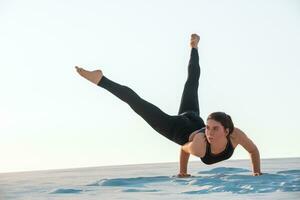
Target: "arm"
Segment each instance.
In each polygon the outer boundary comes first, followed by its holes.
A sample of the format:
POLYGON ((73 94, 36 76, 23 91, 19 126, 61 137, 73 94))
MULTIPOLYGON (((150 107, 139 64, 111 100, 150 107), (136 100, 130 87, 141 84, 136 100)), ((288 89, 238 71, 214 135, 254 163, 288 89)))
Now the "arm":
POLYGON ((242 145, 249 153, 251 158, 253 175, 256 176, 260 175, 262 174, 260 168, 260 156, 259 151, 257 147, 253 142, 252 140, 248 138, 246 134, 244 132, 237 128, 235 128, 234 131, 236 132, 238 144, 242 145))
POLYGON ((190 174, 187 174, 187 167, 190 154, 194 155, 198 157, 202 157, 205 152, 204 151, 204 133, 202 134, 195 134, 194 137, 191 137, 189 142, 188 142, 181 147, 180 154, 180 172, 178 175, 179 177, 183 177, 190 176, 190 174))
POLYGON ((190 157, 190 153, 185 152, 183 149, 183 147, 181 147, 180 154, 180 171, 179 176, 183 176, 188 175, 190 174, 187 174, 187 169, 189 157, 190 157))

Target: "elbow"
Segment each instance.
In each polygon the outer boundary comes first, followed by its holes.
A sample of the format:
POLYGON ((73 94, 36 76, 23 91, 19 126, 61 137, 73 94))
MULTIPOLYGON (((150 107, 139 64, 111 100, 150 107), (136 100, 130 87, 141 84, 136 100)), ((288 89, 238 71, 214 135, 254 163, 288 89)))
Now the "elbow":
POLYGON ((248 154, 259 154, 259 151, 257 147, 256 146, 248 152, 250 153, 248 154))

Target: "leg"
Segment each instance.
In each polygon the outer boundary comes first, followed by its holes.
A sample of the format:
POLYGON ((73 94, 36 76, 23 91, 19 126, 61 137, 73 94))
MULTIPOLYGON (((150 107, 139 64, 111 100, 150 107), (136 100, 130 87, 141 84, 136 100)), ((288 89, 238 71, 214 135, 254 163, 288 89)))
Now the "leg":
POLYGON ((200 74, 199 58, 198 51, 196 48, 192 48, 191 53, 190 59, 188 67, 188 75, 187 80, 185 84, 184 89, 182 96, 179 110, 178 114, 180 114, 187 111, 192 111, 196 112, 199 116, 200 112, 198 100, 198 89, 200 74))
POLYGON ((132 89, 126 86, 118 84, 119 83, 114 82, 107 78, 104 75, 97 85, 107 90, 116 96, 120 99, 125 102, 139 115, 154 129, 159 133, 164 136, 178 144, 182 145, 182 143, 186 142, 186 138, 181 135, 180 134, 178 139, 178 133, 177 133, 180 128, 185 126, 186 120, 181 116, 171 116, 163 112, 159 108, 143 99, 136 94, 132 89))
POLYGON ((88 71, 76 66, 75 68, 80 75, 88 80, 93 83, 107 90, 129 105, 135 112, 139 115, 154 129, 159 133, 177 144, 182 145, 186 143, 191 132, 189 129, 190 125, 190 121, 184 116, 179 115, 171 116, 163 112, 159 108, 152 104, 139 97, 133 90, 126 86, 121 85, 110 80, 104 76, 101 70, 88 71))

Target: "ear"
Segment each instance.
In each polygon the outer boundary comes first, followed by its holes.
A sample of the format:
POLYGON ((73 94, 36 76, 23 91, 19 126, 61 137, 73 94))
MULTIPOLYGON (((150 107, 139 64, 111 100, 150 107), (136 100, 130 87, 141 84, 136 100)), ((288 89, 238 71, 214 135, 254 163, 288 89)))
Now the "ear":
POLYGON ((226 137, 229 133, 229 128, 227 128, 225 129, 226 135, 226 137))

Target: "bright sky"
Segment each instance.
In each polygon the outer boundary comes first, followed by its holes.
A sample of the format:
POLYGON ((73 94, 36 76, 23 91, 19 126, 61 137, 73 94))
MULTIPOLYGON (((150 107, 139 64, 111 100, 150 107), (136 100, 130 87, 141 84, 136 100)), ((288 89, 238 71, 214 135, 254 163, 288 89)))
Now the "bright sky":
MULTIPOLYGON (((115 0, 107 1, 11 0, 0 0, 0 70, 0 172, 19 171, 158 162, 175 162, 179 160, 180 146, 166 139, 155 131, 125 103, 107 91, 86 81, 75 73, 74 66, 78 65, 90 70, 100 68, 107 77, 121 84, 129 86, 143 98, 157 106, 165 112, 172 115, 177 114, 183 88, 187 75, 187 66, 190 53, 189 41, 191 33, 198 33, 201 38, 199 49, 201 72, 199 91, 200 115, 205 121, 209 113, 216 111, 223 111, 231 115, 235 125, 243 130, 258 146, 262 158, 300 157, 299 101, 300 69, 300 4, 298 0, 276 1, 201 1, 197 0, 183 1, 168 0, 164 1, 115 0)), ((249 159, 249 155, 242 147, 238 147, 232 159, 249 159)), ((191 155, 190 160, 195 161, 200 159, 191 155)))

